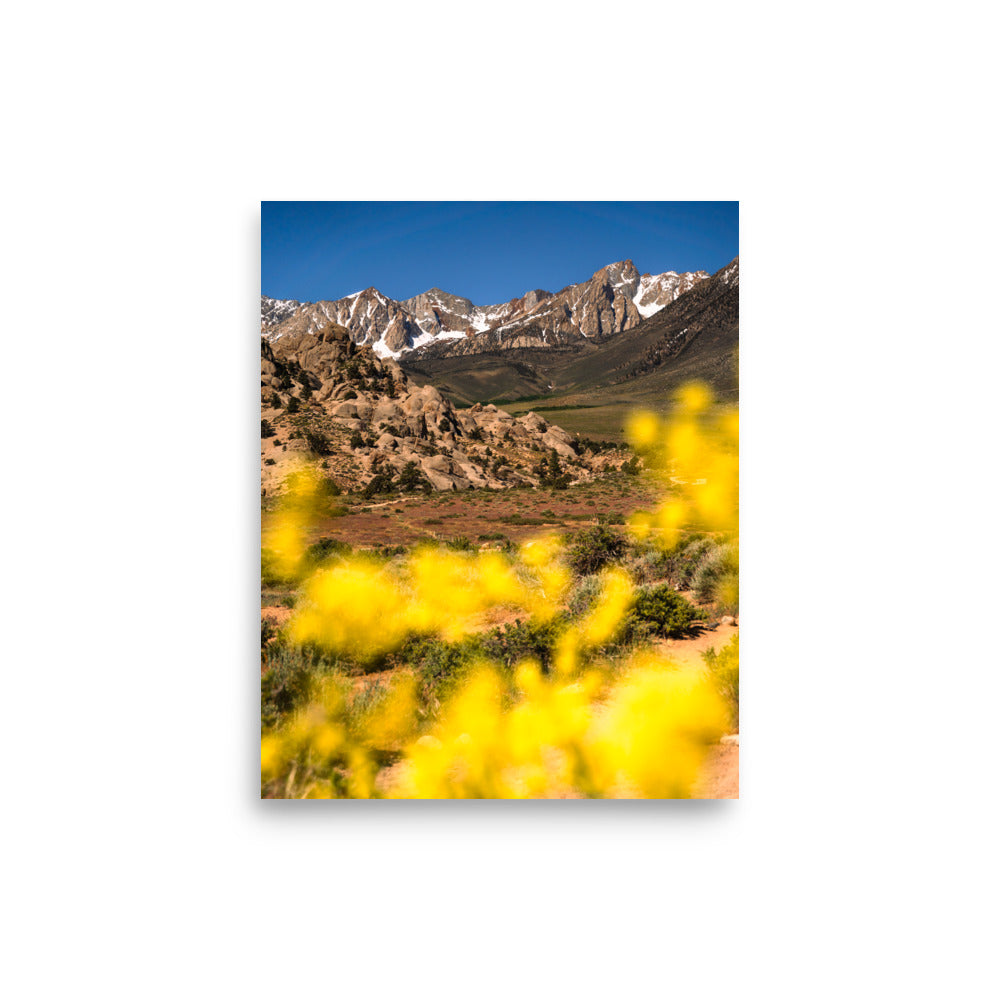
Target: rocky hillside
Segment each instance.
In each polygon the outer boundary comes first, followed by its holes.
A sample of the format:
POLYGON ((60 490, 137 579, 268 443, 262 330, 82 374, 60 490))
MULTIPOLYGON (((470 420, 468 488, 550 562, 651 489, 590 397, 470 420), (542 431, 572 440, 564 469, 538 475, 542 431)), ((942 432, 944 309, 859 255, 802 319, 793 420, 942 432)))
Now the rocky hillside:
POLYGON ((370 349, 356 345, 345 326, 330 323, 316 333, 287 333, 271 342, 261 338, 262 488, 265 494, 275 493, 297 457, 310 453, 322 459, 332 479, 343 489, 381 491, 387 486, 399 489, 453 490, 547 484, 588 480, 603 470, 621 464, 625 453, 595 453, 583 448, 565 432, 532 412, 516 418, 492 405, 458 410, 432 386, 414 387, 394 360, 379 359, 370 349))
POLYGON ((640 275, 631 260, 610 264, 596 272, 590 279, 553 293, 538 289, 499 305, 476 306, 468 299, 435 288, 399 303, 372 287, 338 300, 307 303, 261 297, 261 334, 271 341, 318 332, 332 322, 347 328, 354 343, 370 346, 381 358, 396 358, 414 352, 421 356, 444 357, 502 349, 567 344, 584 340, 601 340, 634 327, 709 276, 705 271, 640 275))
POLYGON ((610 357, 606 360, 615 383, 623 383, 659 368, 676 367, 682 355, 696 353, 688 346, 696 344, 703 355, 710 348, 715 348, 712 365, 699 377, 713 382, 716 373, 724 377, 734 375, 735 358, 738 345, 739 317, 739 257, 717 272, 707 281, 700 283, 687 294, 643 327, 643 337, 636 340, 636 350, 615 367, 610 357))

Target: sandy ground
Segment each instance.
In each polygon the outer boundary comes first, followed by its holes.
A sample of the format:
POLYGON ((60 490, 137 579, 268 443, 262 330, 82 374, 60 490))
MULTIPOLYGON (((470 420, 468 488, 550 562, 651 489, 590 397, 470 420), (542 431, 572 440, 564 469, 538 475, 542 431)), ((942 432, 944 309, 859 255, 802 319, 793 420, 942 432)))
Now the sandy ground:
POLYGON ((660 641, 654 644, 665 654, 683 664, 702 665, 702 654, 710 649, 721 650, 728 642, 732 636, 738 634, 738 625, 718 625, 713 629, 706 629, 699 634, 690 638, 660 641))
POLYGON ((739 746, 734 744, 723 744, 712 751, 703 770, 702 776, 695 789, 693 797, 700 799, 739 799, 739 746))

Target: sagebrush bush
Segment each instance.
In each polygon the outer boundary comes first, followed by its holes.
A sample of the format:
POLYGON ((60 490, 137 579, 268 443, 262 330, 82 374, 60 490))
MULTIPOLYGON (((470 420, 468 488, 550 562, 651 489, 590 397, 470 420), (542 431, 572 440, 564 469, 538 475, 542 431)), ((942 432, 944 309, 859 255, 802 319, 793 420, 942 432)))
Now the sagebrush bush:
POLYGON ((733 635, 727 644, 718 653, 712 648, 702 654, 705 662, 721 695, 729 708, 731 726, 735 731, 739 731, 739 635, 733 635))
POLYGON ((640 584, 653 582, 667 577, 668 557, 659 549, 655 547, 649 547, 638 550, 626 564, 635 581, 640 584))
POLYGON ((583 576, 595 573, 609 564, 620 561, 627 551, 628 543, 624 535, 605 525, 598 525, 579 534, 576 538, 568 554, 569 565, 577 575, 583 576))
POLYGON ((699 562, 692 576, 691 587, 699 601, 720 601, 724 594, 726 604, 738 606, 738 590, 739 554, 736 542, 713 546, 706 551, 699 562))
POLYGON ((591 610, 602 590, 602 581, 598 575, 592 574, 582 578, 575 587, 570 597, 567 610, 569 617, 574 620, 580 618, 591 610))

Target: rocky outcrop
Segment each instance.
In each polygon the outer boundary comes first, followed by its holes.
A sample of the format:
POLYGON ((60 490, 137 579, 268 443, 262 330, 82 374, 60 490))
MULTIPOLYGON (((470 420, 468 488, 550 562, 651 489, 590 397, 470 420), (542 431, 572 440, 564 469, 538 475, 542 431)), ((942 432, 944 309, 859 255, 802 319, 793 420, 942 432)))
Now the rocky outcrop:
POLYGON ((280 483, 286 452, 318 447, 341 486, 361 488, 378 475, 400 474, 412 466, 435 491, 534 485, 551 472, 539 468, 554 452, 568 480, 586 480, 607 466, 607 454, 598 459, 582 449, 570 435, 533 412, 517 418, 491 404, 459 410, 432 385, 413 386, 393 359, 381 359, 366 347, 358 347, 345 327, 331 323, 317 332, 289 334, 273 342, 261 341, 261 410, 282 445, 262 445, 262 473, 265 489, 280 483))

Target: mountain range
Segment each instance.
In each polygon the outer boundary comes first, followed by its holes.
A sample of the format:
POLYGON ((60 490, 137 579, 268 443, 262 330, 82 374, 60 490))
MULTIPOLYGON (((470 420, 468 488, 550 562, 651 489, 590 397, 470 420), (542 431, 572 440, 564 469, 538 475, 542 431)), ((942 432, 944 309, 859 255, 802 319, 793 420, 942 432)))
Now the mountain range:
POLYGON ((261 335, 271 343, 285 337, 317 333, 332 322, 347 329, 354 343, 370 347, 379 357, 399 359, 407 355, 440 357, 494 351, 498 349, 569 345, 586 341, 599 342, 640 325, 710 276, 705 271, 640 274, 631 259, 603 266, 588 279, 553 293, 538 288, 502 304, 477 306, 470 299, 435 288, 399 302, 370 287, 337 300, 304 303, 261 296, 261 335))

